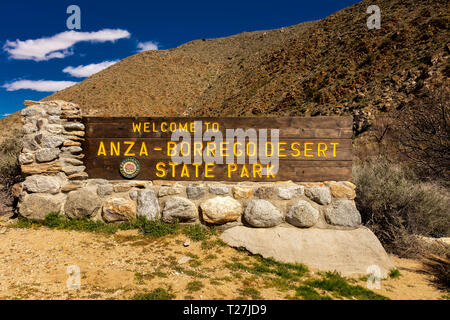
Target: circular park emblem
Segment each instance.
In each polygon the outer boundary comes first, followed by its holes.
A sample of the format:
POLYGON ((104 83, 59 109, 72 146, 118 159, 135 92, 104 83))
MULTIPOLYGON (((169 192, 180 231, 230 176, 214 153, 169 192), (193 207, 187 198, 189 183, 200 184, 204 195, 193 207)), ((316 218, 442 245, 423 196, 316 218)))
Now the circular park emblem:
POLYGON ((120 173, 124 178, 131 179, 135 178, 139 173, 140 171, 140 165, 138 160, 134 158, 128 158, 121 161, 120 166, 120 173))

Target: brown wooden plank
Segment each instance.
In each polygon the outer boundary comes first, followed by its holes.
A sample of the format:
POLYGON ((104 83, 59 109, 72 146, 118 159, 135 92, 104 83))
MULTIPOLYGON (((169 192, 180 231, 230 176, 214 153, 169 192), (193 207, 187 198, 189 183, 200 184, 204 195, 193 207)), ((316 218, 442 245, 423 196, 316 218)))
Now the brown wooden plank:
MULTIPOLYGON (((166 176, 157 176, 156 164, 162 161, 147 159, 140 159, 141 170, 140 174, 135 178, 141 180, 149 180, 162 179, 166 180, 195 181, 199 180, 212 181, 275 181, 286 180, 310 182, 314 181, 337 180, 335 181, 351 180, 351 173, 352 161, 327 161, 323 162, 315 161, 281 161, 279 170, 275 178, 269 177, 260 177, 256 174, 252 175, 252 165, 247 166, 249 177, 239 175, 242 170, 242 165, 238 165, 237 172, 232 172, 231 177, 228 177, 228 165, 218 165, 210 166, 212 169, 211 174, 215 177, 205 177, 205 164, 199 165, 199 175, 195 176, 195 167, 188 164, 189 177, 181 175, 182 164, 175 167, 175 177, 172 177, 171 168, 167 162, 165 162, 166 176)), ((119 172, 120 159, 109 158, 111 159, 94 159, 86 162, 87 170, 90 178, 101 178, 113 180, 119 180, 123 179, 119 172)))
POLYGON ((224 134, 226 129, 234 129, 241 128, 245 130, 249 128, 253 128, 280 129, 280 137, 314 138, 352 138, 352 117, 314 117, 310 118, 298 117, 266 118, 163 118, 159 117, 149 118, 96 118, 88 117, 83 119, 86 126, 86 137, 171 137, 171 132, 168 125, 161 127, 162 123, 168 124, 172 123, 179 124, 191 123, 195 121, 203 121, 203 129, 206 129, 206 123, 212 123, 217 122, 219 125, 219 130, 224 134), (133 132, 133 123, 137 124, 141 123, 141 132, 133 132), (144 132, 144 123, 148 123, 147 132, 144 132))
MULTIPOLYGON (((167 160, 171 158, 167 152, 167 147, 170 140, 162 138, 88 138, 84 143, 83 147, 84 153, 87 157, 87 160, 98 158, 119 158, 123 159, 127 157, 145 158, 167 160), (105 147, 106 155, 98 155, 100 145, 101 141, 105 147), (113 150, 111 144, 119 148, 120 157, 113 150), (148 156, 140 152, 145 144, 145 150, 148 151, 148 156), (131 147, 130 151, 126 154, 128 147, 131 147)), ((279 143, 286 143, 280 147, 287 149, 280 153, 287 156, 279 159, 298 161, 311 160, 326 161, 335 160, 333 161, 352 160, 352 139, 298 139, 290 138, 288 139, 281 139, 279 143), (327 149, 324 157, 324 152, 321 152, 319 157, 318 151, 319 143, 326 144, 327 149), (336 146, 336 157, 333 156, 333 145, 330 143, 339 143, 336 146), (305 157, 305 147, 304 143, 312 143, 307 148, 306 154, 313 157, 305 157)), ((232 146, 226 145, 227 151, 223 151, 221 154, 232 153, 232 146)), ((194 152, 193 147, 193 143, 189 143, 191 156, 194 152)), ((203 142, 205 149, 207 142, 203 142)), ((322 151, 325 145, 321 145, 322 151)), ((215 147, 220 152, 218 146, 215 147)))

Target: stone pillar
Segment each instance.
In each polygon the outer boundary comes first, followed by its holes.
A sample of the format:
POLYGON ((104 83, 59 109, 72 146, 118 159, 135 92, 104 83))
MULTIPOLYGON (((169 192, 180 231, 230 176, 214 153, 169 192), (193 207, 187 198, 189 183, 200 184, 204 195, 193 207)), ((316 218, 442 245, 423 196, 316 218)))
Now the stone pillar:
MULTIPOLYGON (((65 198, 63 193, 80 188, 88 177, 82 161, 83 157, 81 145, 85 134, 81 110, 78 105, 62 101, 55 101, 41 102, 25 101, 26 108, 22 110, 23 124, 23 148, 19 158, 22 172, 25 177, 23 189, 22 199, 34 194, 32 203, 48 203, 46 210, 59 211, 51 206, 52 201, 48 201, 50 196, 54 199, 65 198)), ((32 208, 22 208, 19 203, 21 214, 25 216, 34 214, 32 208)), ((33 209, 40 212, 39 207, 33 209)))

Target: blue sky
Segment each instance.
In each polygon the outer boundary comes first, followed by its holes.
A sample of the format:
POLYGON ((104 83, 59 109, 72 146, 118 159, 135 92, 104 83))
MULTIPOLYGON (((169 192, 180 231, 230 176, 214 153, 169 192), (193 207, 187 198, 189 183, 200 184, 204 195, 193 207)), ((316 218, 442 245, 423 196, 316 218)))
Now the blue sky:
POLYGON ((279 28, 325 17, 341 9, 358 2, 358 0, 270 1, 233 1, 150 1, 105 1, 101 0, 81 1, 77 0, 69 1, 56 0, 24 1, 2 1, 0 11, 0 117, 23 108, 23 100, 39 100, 64 87, 83 80, 89 75, 115 62, 143 50, 154 49, 168 49, 196 39, 224 37, 246 31, 250 31, 279 28), (66 12, 68 5, 78 5, 81 10, 81 30, 67 30, 66 21, 69 16, 66 12))

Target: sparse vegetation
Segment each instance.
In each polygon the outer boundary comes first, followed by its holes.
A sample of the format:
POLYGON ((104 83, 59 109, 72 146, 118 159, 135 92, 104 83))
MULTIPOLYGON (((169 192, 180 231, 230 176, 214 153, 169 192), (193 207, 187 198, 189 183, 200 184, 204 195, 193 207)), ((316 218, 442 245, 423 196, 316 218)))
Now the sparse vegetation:
POLYGON ((140 217, 133 221, 111 224, 105 223, 101 221, 94 221, 88 218, 82 219, 69 219, 58 213, 49 213, 46 217, 44 221, 32 221, 19 216, 14 226, 18 228, 27 228, 43 226, 55 229, 84 231, 111 234, 115 233, 119 230, 126 230, 137 229, 143 234, 150 237, 158 238, 170 235, 174 235, 182 233, 186 235, 191 239, 195 241, 203 241, 210 246, 222 245, 220 239, 208 242, 208 238, 216 233, 216 231, 207 227, 196 225, 187 225, 183 226, 178 223, 168 223, 161 221, 150 221, 142 217, 140 217))
POLYGON ((192 281, 187 284, 186 289, 187 291, 192 292, 198 291, 202 289, 204 286, 202 282, 197 280, 198 281, 192 281))
POLYGON ((400 271, 396 268, 392 268, 394 269, 391 269, 389 273, 389 277, 392 279, 399 278, 401 275, 400 271))
POLYGON ((338 273, 334 272, 328 272, 323 275, 322 279, 307 280, 305 284, 311 287, 329 292, 339 298, 342 297, 350 299, 355 298, 361 300, 384 300, 388 298, 384 297, 358 285, 353 285, 349 284, 347 280, 338 273))
POLYGON ((374 160, 354 165, 353 174, 357 195, 356 202, 364 223, 376 234, 387 250, 402 256, 413 256, 420 253, 420 245, 415 235, 420 235, 436 237, 448 236, 450 232, 450 219, 449 215, 450 199, 445 189, 437 185, 418 180, 413 171, 401 165, 393 163, 385 159, 379 158, 374 160))
POLYGON ((163 288, 158 288, 148 293, 142 293, 136 294, 133 298, 133 300, 171 300, 175 298, 176 296, 165 289, 163 288))

